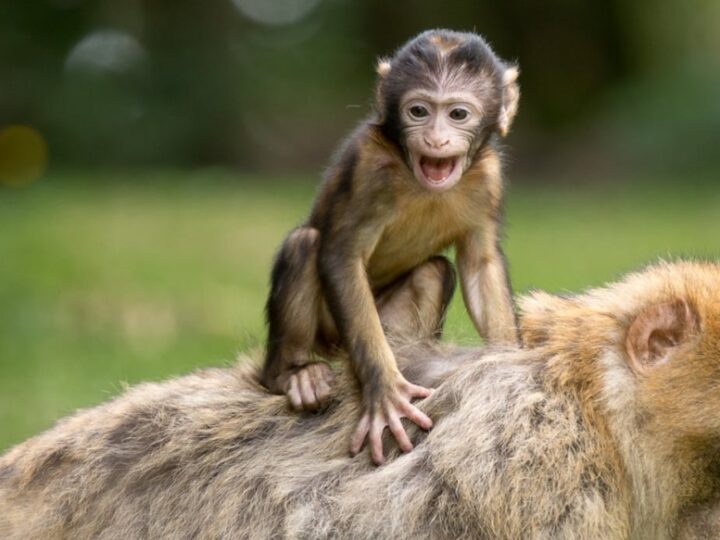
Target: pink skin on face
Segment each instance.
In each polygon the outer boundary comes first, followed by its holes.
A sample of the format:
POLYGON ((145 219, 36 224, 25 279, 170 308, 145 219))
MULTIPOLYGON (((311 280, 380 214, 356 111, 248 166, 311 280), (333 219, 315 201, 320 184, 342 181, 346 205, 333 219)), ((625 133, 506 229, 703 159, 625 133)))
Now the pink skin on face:
POLYGON ((412 92, 405 97, 402 105, 405 140, 409 164, 416 179, 424 189, 434 192, 442 192, 451 189, 462 177, 466 163, 466 156, 475 135, 474 131, 481 117, 481 105, 472 93, 464 91, 447 92, 441 89, 435 92, 422 90, 412 92))
POLYGON ((461 156, 437 156, 414 154, 411 156, 414 176, 425 188, 431 191, 440 192, 447 190, 454 186, 460 179, 462 174, 461 156))

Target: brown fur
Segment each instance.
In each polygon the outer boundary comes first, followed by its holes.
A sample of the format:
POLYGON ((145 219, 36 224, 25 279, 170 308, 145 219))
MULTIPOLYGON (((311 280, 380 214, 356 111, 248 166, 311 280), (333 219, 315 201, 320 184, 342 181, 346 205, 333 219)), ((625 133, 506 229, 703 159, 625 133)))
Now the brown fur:
MULTIPOLYGON (((390 59, 379 62, 376 111, 347 139, 329 168, 307 221, 287 237, 276 258, 267 306, 268 346, 260 380, 273 392, 286 393, 296 410, 316 410, 330 397, 329 370, 315 365, 315 353, 344 348, 362 388, 365 411, 350 445, 355 450, 368 434, 377 463, 382 463, 379 434, 387 424, 401 443, 405 437, 398 419, 405 416, 427 429, 432 422, 409 403, 412 398, 428 396, 431 390, 410 384, 402 377, 384 331, 388 324, 378 313, 379 297, 406 289, 431 258, 455 246, 465 304, 479 333, 491 344, 514 344, 518 335, 504 258, 499 244, 502 186, 499 154, 494 143, 497 134, 506 134, 518 106, 517 70, 502 63, 478 35, 439 30, 424 33, 410 41, 390 59), (448 92, 449 100, 473 118, 473 122, 439 131, 450 120, 415 126, 402 115, 402 100, 416 90, 448 92), (456 182, 443 191, 433 191, 420 181, 412 160, 413 140, 424 141, 422 156, 453 161, 456 182), (429 139, 448 140, 433 149, 429 139)), ((438 304, 437 321, 443 320, 447 302, 438 304)), ((397 309, 416 310, 413 298, 397 309)), ((446 272, 436 277, 447 285, 446 272)), ((453 291, 446 289, 448 300, 453 291)))
POLYGON ((523 300, 523 333, 530 348, 474 349, 396 344, 395 350, 408 379, 438 389, 419 405, 436 420, 429 435, 410 426, 417 448, 404 456, 393 450, 391 462, 378 470, 366 459, 350 459, 345 448, 352 420, 361 414, 360 397, 352 376, 340 365, 336 395, 324 413, 290 413, 284 397, 271 395, 258 383, 256 366, 245 359, 232 369, 210 369, 164 383, 139 385, 111 402, 76 414, 0 457, 0 537, 10 539, 49 538, 521 538, 615 539, 716 538, 720 442, 720 265, 682 262, 655 265, 616 284, 567 299, 536 292, 523 300), (690 306, 699 324, 657 369, 641 374, 634 371, 624 350, 629 327, 656 305, 680 301, 690 306))

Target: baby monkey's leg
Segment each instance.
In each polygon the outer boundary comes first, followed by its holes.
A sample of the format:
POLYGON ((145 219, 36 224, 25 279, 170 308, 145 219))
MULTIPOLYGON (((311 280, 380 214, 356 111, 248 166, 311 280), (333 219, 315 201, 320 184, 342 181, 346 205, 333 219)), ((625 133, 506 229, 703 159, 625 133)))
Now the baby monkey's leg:
POLYGON ((286 393, 295 410, 314 410, 323 405, 330 395, 330 385, 334 376, 326 363, 313 361, 311 352, 314 348, 318 326, 319 309, 321 304, 321 291, 316 268, 318 231, 310 227, 303 227, 295 230, 287 237, 276 258, 271 279, 271 291, 266 307, 269 332, 266 357, 260 380, 274 393, 286 393))
MULTIPOLYGON (((285 241, 276 259, 271 280, 271 292, 267 305, 269 334, 266 360, 261 375, 261 381, 273 392, 286 394, 295 410, 314 410, 324 405, 330 396, 333 373, 326 363, 314 361, 312 351, 318 348, 318 336, 324 344, 337 342, 337 331, 326 306, 317 272, 317 229, 304 227, 292 232, 285 241)), ((455 275, 451 264, 445 257, 433 257, 378 293, 376 304, 384 329, 394 341, 415 342, 439 337, 448 304, 455 286, 455 275)))
POLYGON ((456 285, 455 271, 451 262, 444 256, 435 256, 417 267, 404 277, 379 292, 376 299, 376 305, 387 337, 393 344, 405 342, 414 343, 441 338, 446 313, 456 285))

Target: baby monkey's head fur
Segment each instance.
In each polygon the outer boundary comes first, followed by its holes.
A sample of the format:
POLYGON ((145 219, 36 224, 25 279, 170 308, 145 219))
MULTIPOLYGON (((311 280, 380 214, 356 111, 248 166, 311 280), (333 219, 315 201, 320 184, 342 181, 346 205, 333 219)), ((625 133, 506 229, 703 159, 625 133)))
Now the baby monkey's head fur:
POLYGON ((378 124, 385 136, 402 150, 408 166, 420 184, 430 191, 445 191, 455 185, 474 162, 480 150, 494 133, 506 136, 517 109, 519 90, 517 83, 518 70, 516 66, 509 66, 497 57, 486 42, 479 35, 445 30, 430 30, 419 35, 404 45, 389 59, 380 59, 377 68, 376 110, 378 124))

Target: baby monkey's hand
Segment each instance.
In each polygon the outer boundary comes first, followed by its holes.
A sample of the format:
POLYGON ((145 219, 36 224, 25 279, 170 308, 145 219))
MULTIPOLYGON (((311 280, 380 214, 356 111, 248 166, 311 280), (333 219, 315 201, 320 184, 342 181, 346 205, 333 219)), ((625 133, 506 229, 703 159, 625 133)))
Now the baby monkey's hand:
POLYGON ((433 390, 409 383, 399 373, 393 385, 383 391, 373 393, 373 397, 365 396, 365 412, 351 438, 350 451, 352 455, 356 455, 360 450, 367 436, 372 459, 375 464, 380 465, 384 463, 384 458, 382 442, 382 433, 387 426, 397 441, 400 448, 404 453, 412 450, 413 446, 399 419, 406 417, 426 431, 432 427, 432 420, 410 402, 414 398, 424 398, 430 396, 433 390))

